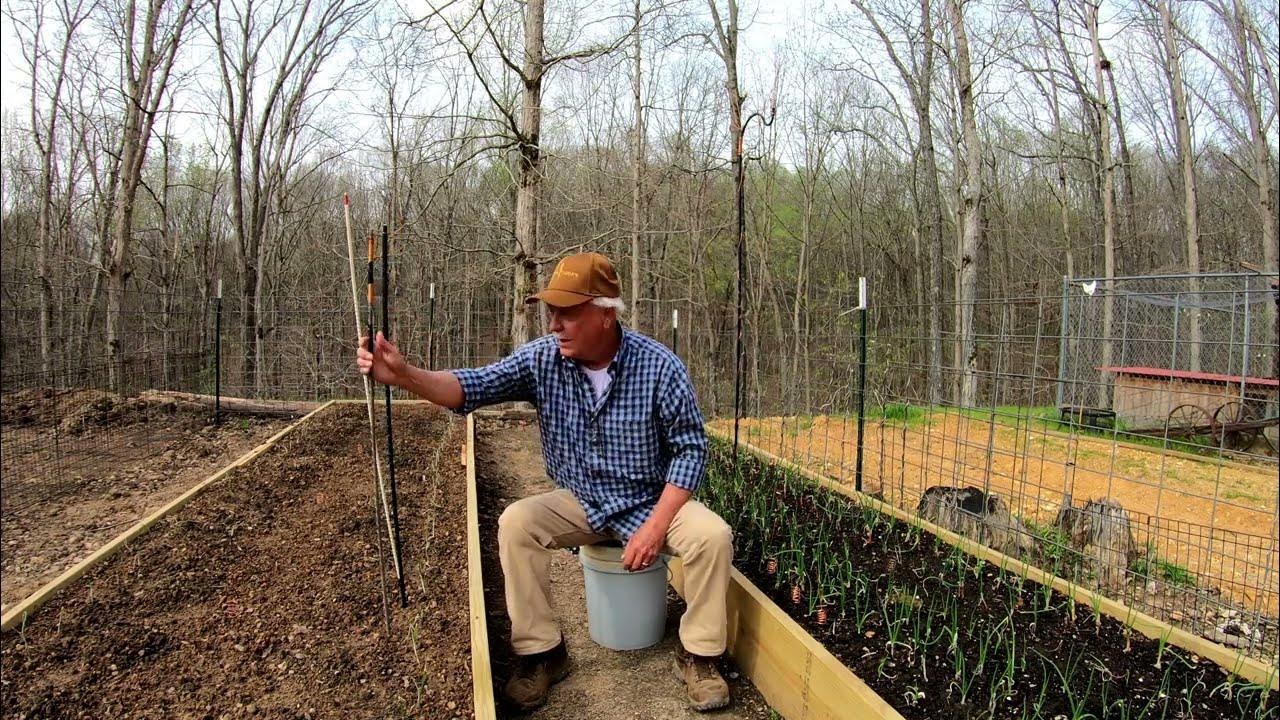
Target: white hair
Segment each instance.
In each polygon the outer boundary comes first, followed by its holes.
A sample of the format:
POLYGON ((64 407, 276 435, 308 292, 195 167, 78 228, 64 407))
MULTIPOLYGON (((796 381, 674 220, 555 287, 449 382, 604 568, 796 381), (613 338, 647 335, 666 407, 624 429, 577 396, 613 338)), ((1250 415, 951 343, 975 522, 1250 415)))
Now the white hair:
POLYGON ((611 309, 615 311, 617 315, 621 316, 626 313, 626 303, 619 297, 595 297, 590 301, 592 305, 605 309, 611 309))

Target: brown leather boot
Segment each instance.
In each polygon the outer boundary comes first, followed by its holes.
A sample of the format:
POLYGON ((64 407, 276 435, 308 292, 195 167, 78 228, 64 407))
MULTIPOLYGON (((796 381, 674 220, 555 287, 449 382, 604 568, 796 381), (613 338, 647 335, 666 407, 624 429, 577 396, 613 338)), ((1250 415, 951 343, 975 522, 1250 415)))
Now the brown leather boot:
POLYGON ((688 653, 682 644, 677 644, 674 667, 677 677, 685 683, 690 706, 697 711, 709 711, 727 706, 730 702, 729 688, 716 666, 718 658, 699 656, 688 653))
POLYGON ((522 712, 527 712, 541 706, 545 703, 550 686, 566 677, 569 673, 571 668, 566 645, 562 637, 561 643, 553 649, 532 655, 516 656, 513 674, 505 686, 505 696, 522 712))

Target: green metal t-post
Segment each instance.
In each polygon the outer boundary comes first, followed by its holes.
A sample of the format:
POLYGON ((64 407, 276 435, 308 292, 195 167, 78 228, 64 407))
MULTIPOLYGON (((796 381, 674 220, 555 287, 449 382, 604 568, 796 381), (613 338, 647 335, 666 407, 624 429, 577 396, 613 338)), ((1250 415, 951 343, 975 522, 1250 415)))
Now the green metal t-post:
POLYGON ((214 421, 215 425, 221 425, 221 339, 222 317, 222 280, 220 278, 217 284, 217 295, 215 301, 215 414, 214 421))
POLYGON ((675 355, 679 356, 678 329, 678 309, 673 309, 672 316, 672 350, 675 355))
POLYGON ((436 338, 434 319, 436 299, 435 286, 434 282, 429 285, 429 311, 428 334, 429 341, 428 354, 428 360, 427 369, 435 370, 435 360, 436 338))
POLYGON ((863 489, 863 469, 865 409, 866 357, 867 327, 867 298, 866 277, 859 277, 859 304, 858 308, 860 329, 859 357, 858 364, 859 369, 857 401, 857 410, 858 415, 855 475, 855 489, 860 493, 863 489))

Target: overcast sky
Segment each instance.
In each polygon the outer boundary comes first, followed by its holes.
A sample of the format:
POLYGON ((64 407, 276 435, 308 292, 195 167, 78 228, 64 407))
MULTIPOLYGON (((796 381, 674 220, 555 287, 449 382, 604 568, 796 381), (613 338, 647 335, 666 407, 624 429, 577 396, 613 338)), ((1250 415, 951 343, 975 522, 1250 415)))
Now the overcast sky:
MULTIPOLYGON (((748 88, 758 84, 756 78, 764 68, 772 67, 774 53, 787 31, 789 10, 792 18, 806 17, 805 8, 813 4, 813 0, 801 2, 782 0, 745 0, 741 20, 745 25, 740 41, 740 71, 748 88)), ((3 0, 5 5, 0 56, 3 64, 0 68, 0 107, 4 108, 6 119, 13 113, 24 123, 29 109, 29 81, 10 15, 13 9, 9 0, 3 0)), ((188 29, 185 57, 189 70, 198 63, 207 62, 208 54, 191 51, 207 45, 211 41, 200 28, 188 29)), ((208 105, 199 89, 191 88, 180 95, 185 106, 177 108, 181 114, 206 112, 208 105)), ((173 121, 175 133, 190 142, 203 139, 194 128, 199 124, 181 116, 173 121)), ((349 87, 332 99, 334 103, 348 107, 358 113, 357 106, 361 105, 359 87, 349 87)), ((331 67, 341 67, 351 61, 349 46, 328 62, 331 67)), ((412 14, 419 15, 425 4, 419 0, 411 0, 404 4, 412 14)))

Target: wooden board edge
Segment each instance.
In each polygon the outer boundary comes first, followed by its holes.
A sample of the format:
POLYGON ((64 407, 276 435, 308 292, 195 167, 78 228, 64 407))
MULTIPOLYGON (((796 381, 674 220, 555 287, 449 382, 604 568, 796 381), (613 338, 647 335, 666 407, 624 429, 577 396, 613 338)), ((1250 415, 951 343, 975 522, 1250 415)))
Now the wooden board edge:
MULTIPOLYGON (((806 477, 823 487, 917 527, 970 554, 1042 585, 1048 585, 1077 602, 1116 619, 1149 638, 1159 639, 1213 661, 1229 672, 1252 683, 1271 689, 1280 688, 1280 669, 1220 644, 1194 634, 1079 585, 969 539, 883 501, 878 500, 744 441, 740 441, 740 445, 768 462, 788 468, 806 477)), ((722 440, 732 439, 717 429, 708 427, 706 432, 722 440)))
MULTIPOLYGON (((733 567, 728 591, 729 645, 728 652, 772 708, 789 720, 836 720, 849 717, 902 720, 902 715, 890 705, 738 570, 733 567)), ((671 586, 683 595, 683 569, 679 558, 672 558, 669 563, 671 586)))
POLYGON ((480 551, 478 501, 475 444, 475 416, 473 412, 466 417, 466 442, 465 447, 467 494, 467 539, 471 648, 471 664, 473 680, 473 696, 474 718, 478 720, 496 720, 496 708, 489 648, 482 567, 480 551))
POLYGON ((182 507, 213 483, 218 481, 236 469, 261 455, 298 427, 330 406, 334 401, 324 403, 210 476, 199 482, 177 497, 103 545, 97 550, 30 595, 5 613, 0 621, 0 633, 25 624, 38 608, 88 571, 113 555, 136 537, 145 533, 157 522, 182 507))

